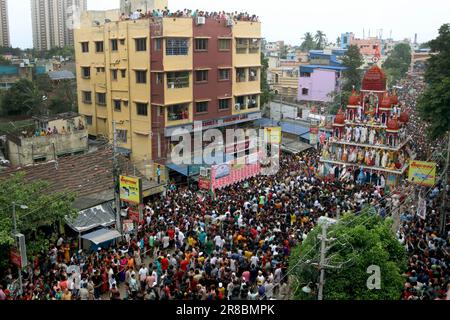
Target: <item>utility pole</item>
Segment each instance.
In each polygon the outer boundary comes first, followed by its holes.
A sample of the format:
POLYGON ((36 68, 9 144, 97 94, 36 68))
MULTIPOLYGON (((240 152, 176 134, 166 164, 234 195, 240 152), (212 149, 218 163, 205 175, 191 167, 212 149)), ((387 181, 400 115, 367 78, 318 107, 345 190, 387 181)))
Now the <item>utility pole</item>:
POLYGON ((325 222, 322 226, 322 233, 320 237, 321 243, 320 260, 319 264, 320 272, 320 276, 318 292, 318 300, 323 300, 323 292, 325 277, 325 261, 327 246, 326 248, 327 234, 327 227, 329 226, 325 222))
POLYGON ((447 204, 447 194, 448 176, 450 157, 450 131, 448 134, 448 140, 449 138, 447 150, 446 164, 444 170, 443 191, 442 199, 440 223, 440 232, 443 237, 445 234, 446 228, 447 204))
MULTIPOLYGON (((22 275, 22 268, 25 266, 22 266, 22 261, 24 260, 21 255, 25 254, 25 253, 21 251, 21 246, 20 246, 18 238, 16 237, 19 233, 18 232, 17 226, 16 207, 16 203, 12 201, 13 213, 14 235, 14 238, 16 242, 16 246, 18 247, 20 252, 21 264, 18 268, 19 270, 18 274, 19 280, 19 295, 22 295, 23 284, 22 275)), ((24 205, 21 205, 21 208, 27 209, 28 207, 24 205)))
POLYGON ((122 235, 121 214, 120 198, 119 185, 119 178, 118 180, 119 172, 119 168, 116 154, 117 140, 116 126, 116 122, 114 119, 112 123, 113 131, 113 167, 114 191, 114 197, 116 213, 116 230, 122 235))

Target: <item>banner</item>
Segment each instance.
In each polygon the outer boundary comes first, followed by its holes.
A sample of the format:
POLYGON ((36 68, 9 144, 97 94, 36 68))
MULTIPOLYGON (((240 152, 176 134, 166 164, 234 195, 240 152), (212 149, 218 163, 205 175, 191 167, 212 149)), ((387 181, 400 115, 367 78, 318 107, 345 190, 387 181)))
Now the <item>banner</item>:
POLYGON ((410 182, 418 185, 431 187, 435 185, 436 181, 436 163, 432 162, 416 161, 414 160, 410 162, 408 178, 410 182))
POLYGON ((419 197, 417 212, 417 215, 423 220, 427 219, 426 218, 426 200, 420 196, 419 197))
POLYGON ((210 190, 211 188, 211 182, 209 178, 204 177, 200 177, 198 183, 200 189, 205 190, 210 190))
POLYGON ((123 223, 123 232, 126 233, 133 233, 134 229, 134 221, 132 220, 124 220, 123 223))
POLYGON ((138 204, 142 203, 142 179, 137 177, 121 176, 119 181, 120 185, 120 200, 129 203, 138 204))
POLYGON ((264 129, 264 133, 265 141, 269 144, 276 144, 280 145, 282 141, 282 128, 280 127, 270 127, 264 129))
POLYGON ((21 268, 22 264, 20 253, 15 249, 11 249, 10 252, 10 259, 11 263, 15 265, 19 268, 21 268))

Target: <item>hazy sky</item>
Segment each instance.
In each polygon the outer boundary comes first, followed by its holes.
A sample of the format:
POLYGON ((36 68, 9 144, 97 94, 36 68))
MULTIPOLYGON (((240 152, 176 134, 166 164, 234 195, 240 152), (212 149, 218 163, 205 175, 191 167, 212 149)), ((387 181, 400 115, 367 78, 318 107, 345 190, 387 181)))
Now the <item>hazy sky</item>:
MULTIPOLYGON (((418 33, 418 42, 424 42, 437 37, 439 26, 450 21, 450 1, 446 0, 382 0, 373 1, 363 0, 277 0, 273 1, 259 0, 169 0, 169 8, 174 11, 186 8, 213 11, 223 10, 230 11, 243 11, 260 16, 263 23, 262 36, 270 41, 283 40, 292 44, 299 44, 301 38, 305 32, 323 30, 333 43, 341 32, 353 31, 357 37, 362 37, 364 28, 368 37, 369 28, 374 36, 378 29, 383 29, 383 37, 388 38, 391 30, 393 39, 414 38, 414 33, 418 33), (421 3, 427 6, 419 6, 415 3, 421 3)), ((25 48, 32 47, 31 16, 30 0, 8 0, 11 40, 13 46, 25 48)), ((94 10, 118 8, 120 0, 88 0, 88 9, 94 10)))

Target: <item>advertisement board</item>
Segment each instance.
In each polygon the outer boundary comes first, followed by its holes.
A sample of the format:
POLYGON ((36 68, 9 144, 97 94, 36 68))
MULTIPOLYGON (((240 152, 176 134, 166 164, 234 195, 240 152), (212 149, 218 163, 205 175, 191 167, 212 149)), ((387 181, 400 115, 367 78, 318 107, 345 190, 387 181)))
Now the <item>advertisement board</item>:
POLYGON ((124 220, 123 223, 123 229, 124 233, 133 233, 134 231, 134 221, 132 220, 124 220))
POLYGON ((265 128, 265 140, 267 143, 276 144, 281 144, 282 140, 282 128, 280 127, 267 127, 269 128, 265 128))
POLYGON ((10 252, 10 259, 11 263, 15 265, 19 268, 21 268, 22 264, 21 260, 22 260, 19 252, 15 249, 11 249, 10 252))
POLYGON ((410 182, 418 185, 431 187, 435 185, 436 181, 436 163, 432 162, 416 161, 414 160, 410 162, 408 178, 410 182))
POLYGON ((204 177, 200 177, 198 183, 200 189, 205 190, 210 190, 211 188, 211 182, 209 178, 204 177))
POLYGON ((119 180, 120 186, 120 200, 129 203, 138 204, 142 203, 142 179, 137 177, 123 176, 121 175, 119 180))

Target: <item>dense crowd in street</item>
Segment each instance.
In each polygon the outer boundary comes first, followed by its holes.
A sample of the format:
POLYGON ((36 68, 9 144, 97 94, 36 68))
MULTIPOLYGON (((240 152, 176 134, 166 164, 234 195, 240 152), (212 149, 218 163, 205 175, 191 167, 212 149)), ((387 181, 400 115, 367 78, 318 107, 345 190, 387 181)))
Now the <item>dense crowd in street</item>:
MULTIPOLYGON (((389 215, 390 205, 382 187, 369 184, 356 184, 354 179, 344 180, 330 178, 322 179, 316 175, 319 155, 314 149, 298 155, 282 155, 279 172, 273 176, 259 176, 215 192, 215 197, 184 187, 171 185, 165 197, 147 204, 144 221, 135 237, 114 247, 90 253, 79 249, 76 240, 60 238, 50 249, 32 262, 32 266, 24 272, 24 295, 17 299, 34 300, 83 300, 106 299, 161 300, 238 300, 289 299, 289 258, 292 248, 301 242, 322 216, 336 218, 346 212, 358 213, 367 203, 374 206, 382 217, 389 215)), ((444 299, 448 293, 448 252, 449 238, 443 239, 438 235, 439 219, 438 195, 443 184, 439 184, 427 194, 427 214, 425 219, 420 218, 412 208, 401 213, 401 226, 397 235, 408 251, 409 259, 402 299, 444 299)), ((0 286, 0 299, 9 299, 14 276, 10 269, 0 286)), ((429 152, 427 140, 415 139, 414 149, 425 157, 429 152)), ((423 135, 423 127, 411 112, 411 134, 423 135)), ((406 105, 413 105, 416 95, 404 95, 406 105)), ((402 85, 420 88, 413 78, 402 85)))

